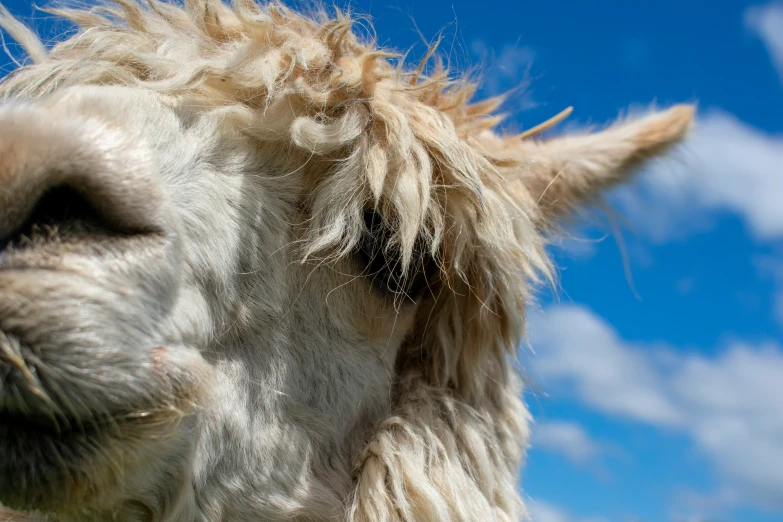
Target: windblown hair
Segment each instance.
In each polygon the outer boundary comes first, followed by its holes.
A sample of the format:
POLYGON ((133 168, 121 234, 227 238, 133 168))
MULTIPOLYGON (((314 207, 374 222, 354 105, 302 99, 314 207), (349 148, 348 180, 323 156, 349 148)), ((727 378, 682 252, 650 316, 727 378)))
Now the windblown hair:
MULTIPOLYGON (((361 41, 352 30, 352 17, 339 12, 335 19, 312 20, 278 4, 259 6, 249 0, 236 0, 232 9, 215 0, 185 0, 184 8, 152 0, 144 7, 131 0, 115 0, 115 6, 99 6, 89 10, 51 9, 79 26, 79 33, 47 50, 31 33, 2 13, 4 25, 26 48, 35 65, 14 71, 0 87, 2 95, 33 99, 69 85, 108 84, 139 86, 221 113, 227 124, 263 143, 274 144, 285 150, 294 168, 304 169, 309 191, 307 233, 301 255, 333 259, 350 253, 361 239, 366 209, 375 209, 393 232, 390 245, 399 252, 402 272, 410 271, 420 247, 437 260, 440 272, 419 308, 416 326, 398 357, 391 413, 379 426, 355 464, 355 490, 347 505, 347 519, 356 522, 413 521, 515 521, 526 515, 518 492, 517 473, 527 440, 528 413, 521 400, 521 385, 512 358, 523 335, 525 302, 532 282, 550 278, 551 269, 545 253, 546 211, 551 180, 534 176, 540 166, 534 155, 523 161, 524 136, 501 136, 491 131, 502 119, 496 112, 503 98, 471 103, 476 85, 451 78, 447 69, 435 66, 430 75, 403 67, 401 57, 361 41)), ((552 187, 559 205, 570 205, 569 195, 552 187)), ((601 187, 585 184, 580 198, 601 187)))

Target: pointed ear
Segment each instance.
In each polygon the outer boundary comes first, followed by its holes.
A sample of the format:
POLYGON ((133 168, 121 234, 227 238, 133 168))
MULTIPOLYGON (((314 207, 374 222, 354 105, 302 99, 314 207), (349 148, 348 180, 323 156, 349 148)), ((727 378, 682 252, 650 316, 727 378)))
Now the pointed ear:
POLYGON ((544 226, 548 220, 558 217, 591 202, 601 190, 623 181, 647 160, 662 154, 685 137, 693 121, 694 107, 689 105, 679 105, 662 112, 655 113, 634 121, 619 123, 603 131, 591 134, 558 137, 543 141, 524 141, 522 145, 522 160, 531 168, 524 178, 525 187, 538 207, 540 217, 544 226))

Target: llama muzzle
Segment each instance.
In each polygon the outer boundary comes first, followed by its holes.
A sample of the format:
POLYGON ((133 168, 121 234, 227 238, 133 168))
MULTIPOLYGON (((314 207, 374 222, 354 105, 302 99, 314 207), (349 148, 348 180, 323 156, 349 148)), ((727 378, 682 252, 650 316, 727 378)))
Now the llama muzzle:
POLYGON ((112 123, 84 114, 67 113, 45 103, 0 108, 0 448, 0 503, 19 509, 56 509, 63 505, 93 503, 96 492, 122 479, 135 465, 136 447, 147 445, 161 447, 196 406, 199 382, 210 370, 195 350, 180 345, 166 331, 166 321, 178 295, 181 264, 176 221, 172 220, 151 150, 112 123))

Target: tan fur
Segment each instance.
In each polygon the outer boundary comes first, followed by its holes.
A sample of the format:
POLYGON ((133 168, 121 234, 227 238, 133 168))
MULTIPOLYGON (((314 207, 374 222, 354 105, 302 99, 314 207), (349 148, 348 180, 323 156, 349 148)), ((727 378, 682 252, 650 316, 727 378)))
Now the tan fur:
MULTIPOLYGON (((428 76, 393 63, 400 58, 354 36, 349 15, 315 21, 276 4, 259 6, 247 0, 237 0, 232 9, 211 0, 186 0, 184 9, 154 0, 145 8, 130 0, 117 0, 115 5, 88 10, 54 10, 80 25, 80 32, 43 54, 35 37, 13 24, 5 12, 0 21, 30 52, 36 63, 13 72, 0 87, 7 99, 37 100, 72 85, 122 85, 148 90, 216 114, 237 134, 280 153, 275 160, 301 175, 307 197, 302 203, 303 230, 297 258, 352 270, 341 262, 355 247, 363 231, 362 211, 375 206, 392 226, 407 271, 417 239, 423 237, 427 250, 437 257, 442 272, 423 299, 397 319, 394 306, 369 295, 360 307, 367 315, 351 316, 357 293, 334 291, 336 315, 362 335, 406 336, 396 357, 390 408, 355 458, 352 493, 346 498, 344 519, 351 522, 442 521, 516 521, 526 516, 516 480, 528 438, 529 415, 521 399, 521 383, 512 360, 523 335, 525 303, 532 297, 531 284, 552 276, 544 245, 553 220, 597 196, 600 190, 625 179, 633 167, 683 138, 693 116, 691 107, 679 107, 594 134, 536 141, 495 133, 501 98, 472 103, 475 85, 449 78, 448 71, 437 68, 428 76)), ((339 288, 356 276, 351 274, 317 282, 339 288)))

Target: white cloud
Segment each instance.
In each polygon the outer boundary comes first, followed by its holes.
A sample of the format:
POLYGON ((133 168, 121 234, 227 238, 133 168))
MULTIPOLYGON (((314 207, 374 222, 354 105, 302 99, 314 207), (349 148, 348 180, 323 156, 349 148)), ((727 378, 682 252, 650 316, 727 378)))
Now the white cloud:
POLYGON ((535 501, 529 503, 528 507, 530 512, 532 522, 570 522, 572 519, 564 510, 552 504, 541 501, 535 501))
POLYGON ((783 207, 780 203, 780 196, 783 192, 783 135, 770 134, 749 126, 730 114, 717 110, 710 110, 698 119, 694 132, 675 156, 658 162, 641 175, 639 184, 628 190, 620 190, 616 195, 623 214, 632 220, 635 228, 657 241, 682 238, 705 226, 705 210, 730 211, 742 216, 756 237, 766 240, 783 238, 783 207))
POLYGON ((601 517, 597 517, 581 518, 573 516, 560 507, 548 502, 540 500, 528 501, 528 507, 532 522, 607 522, 605 518, 601 517))
POLYGON ((586 310, 576 307, 560 307, 549 310, 544 316, 537 316, 531 330, 531 342, 538 355, 532 360, 536 374, 548 380, 564 381, 575 388, 575 393, 588 403, 610 413, 623 416, 631 416, 650 423, 672 425, 682 422, 679 410, 660 394, 662 379, 658 373, 646 364, 646 356, 641 350, 628 348, 606 324, 586 310))
POLYGON ((748 503, 783 509, 783 370, 783 351, 777 343, 752 346, 739 342, 732 342, 717 356, 687 355, 657 346, 623 341, 606 322, 586 309, 576 306, 558 306, 531 320, 531 343, 538 353, 531 359, 532 375, 545 387, 556 386, 598 411, 686 434, 712 463, 728 489, 733 490, 748 503))
POLYGON ((742 499, 735 490, 723 486, 723 488, 706 494, 690 489, 683 489, 677 492, 673 509, 670 517, 672 521, 681 522, 707 522, 719 520, 725 520, 725 513, 742 503, 742 499))
POLYGON ((493 48, 487 45, 483 40, 478 39, 471 42, 471 53, 482 63, 482 69, 480 77, 481 86, 489 96, 502 94, 512 89, 517 89, 514 96, 507 102, 513 105, 507 109, 513 111, 519 111, 536 106, 528 90, 531 83, 530 71, 536 54, 531 48, 519 45, 506 45, 498 52, 493 48))
POLYGON ((578 424, 564 421, 537 422, 533 427, 532 437, 532 445, 534 449, 542 449, 563 455, 574 464, 583 465, 597 458, 604 450, 601 444, 591 438, 589 434, 578 424))
POLYGON ((776 2, 762 6, 756 6, 746 10, 745 17, 746 26, 755 32, 764 42, 772 60, 777 70, 781 80, 783 83, 783 3, 776 2))

